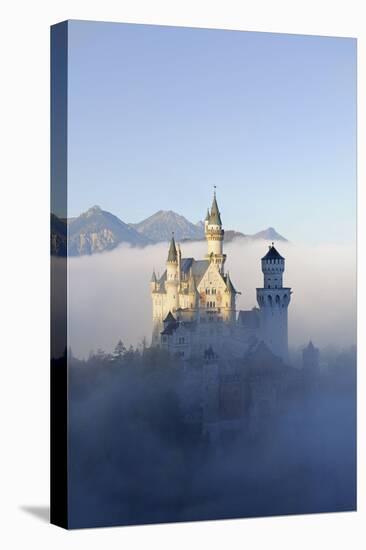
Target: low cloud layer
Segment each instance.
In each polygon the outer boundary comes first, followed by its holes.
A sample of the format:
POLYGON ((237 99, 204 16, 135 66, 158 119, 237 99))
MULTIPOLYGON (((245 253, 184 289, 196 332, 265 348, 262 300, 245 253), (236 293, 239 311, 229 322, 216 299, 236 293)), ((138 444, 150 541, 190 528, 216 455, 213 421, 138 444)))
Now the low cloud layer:
MULTIPOLYGON (((137 345, 145 337, 150 342, 152 313, 149 283, 153 267, 160 274, 164 271, 168 246, 164 243, 140 249, 122 246, 110 252, 69 259, 69 312, 70 344, 74 354, 79 357, 87 357, 90 351, 100 348, 110 352, 120 338, 128 345, 137 345)), ((328 346, 343 347, 354 344, 356 340, 356 250, 354 245, 325 245, 309 246, 284 243, 277 247, 286 260, 285 284, 294 290, 289 308, 289 347, 297 348, 311 339, 321 347, 328 346)), ((266 252, 266 245, 262 242, 247 244, 239 240, 225 245, 225 252, 228 256, 226 267, 237 290, 242 292, 237 301, 238 309, 250 309, 256 305, 256 287, 263 285, 260 259, 266 252)), ((206 252, 206 242, 182 244, 182 257, 203 258, 206 252)))

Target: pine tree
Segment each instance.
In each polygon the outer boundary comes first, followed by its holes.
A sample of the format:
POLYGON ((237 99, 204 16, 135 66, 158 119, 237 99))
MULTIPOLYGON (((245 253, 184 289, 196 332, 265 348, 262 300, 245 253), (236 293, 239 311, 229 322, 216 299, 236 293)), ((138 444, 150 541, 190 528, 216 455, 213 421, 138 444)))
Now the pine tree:
POLYGON ((112 358, 115 361, 121 361, 124 356, 126 353, 126 348, 121 339, 120 339, 117 344, 115 348, 113 353, 112 358))

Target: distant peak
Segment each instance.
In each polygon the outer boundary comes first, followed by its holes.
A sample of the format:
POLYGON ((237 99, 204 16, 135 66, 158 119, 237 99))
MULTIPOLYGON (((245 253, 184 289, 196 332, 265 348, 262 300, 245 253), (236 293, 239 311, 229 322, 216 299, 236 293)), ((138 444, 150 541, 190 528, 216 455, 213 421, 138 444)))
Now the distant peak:
POLYGON ((98 205, 94 205, 85 212, 86 215, 89 216, 93 214, 102 212, 102 210, 100 206, 98 205))
POLYGON ((154 214, 150 217, 159 216, 172 217, 176 218, 181 216, 175 212, 171 210, 159 210, 154 214))

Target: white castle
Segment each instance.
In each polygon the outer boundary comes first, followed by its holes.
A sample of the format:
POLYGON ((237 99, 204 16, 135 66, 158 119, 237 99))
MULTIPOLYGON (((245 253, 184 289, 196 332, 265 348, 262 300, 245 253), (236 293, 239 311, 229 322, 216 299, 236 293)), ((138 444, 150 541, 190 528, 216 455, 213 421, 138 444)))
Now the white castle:
POLYGON ((285 261, 275 248, 273 243, 261 261, 264 278, 263 287, 256 289, 258 307, 245 311, 236 309, 236 298, 239 293, 235 288, 225 267, 226 256, 223 252, 224 231, 215 191, 211 210, 208 209, 205 221, 205 234, 208 248, 205 259, 182 258, 180 244, 176 245, 173 234, 170 244, 166 265, 166 269, 161 277, 157 278, 154 270, 150 283, 153 311, 153 326, 152 345, 159 346, 186 360, 196 357, 220 356, 225 357, 243 357, 247 351, 264 342, 271 351, 286 362, 288 358, 288 307, 291 295, 291 289, 283 286, 283 275, 285 267, 285 261))

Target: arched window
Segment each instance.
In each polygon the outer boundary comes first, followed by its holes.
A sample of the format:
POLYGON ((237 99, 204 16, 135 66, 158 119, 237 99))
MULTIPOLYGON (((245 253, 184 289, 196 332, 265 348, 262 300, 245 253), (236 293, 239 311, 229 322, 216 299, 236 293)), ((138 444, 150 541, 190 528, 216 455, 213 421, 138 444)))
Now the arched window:
POLYGON ((276 304, 279 304, 280 302, 280 296, 278 295, 277 294, 275 298, 276 304))
POLYGON ((270 296, 269 294, 268 299, 269 305, 272 306, 273 302, 271 294, 270 296))

